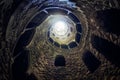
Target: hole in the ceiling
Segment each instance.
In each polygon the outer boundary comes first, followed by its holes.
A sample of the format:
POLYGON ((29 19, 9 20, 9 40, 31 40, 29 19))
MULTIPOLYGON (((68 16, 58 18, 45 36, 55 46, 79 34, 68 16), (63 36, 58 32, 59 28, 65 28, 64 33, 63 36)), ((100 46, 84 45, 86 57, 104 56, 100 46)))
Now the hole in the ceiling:
MULTIPOLYGON (((81 38, 82 29, 79 19, 72 13, 70 13, 67 15, 56 14, 49 16, 50 17, 46 19, 49 20, 45 23, 49 23, 47 24, 51 25, 49 28, 47 35, 48 39, 49 42, 60 48, 66 49, 70 48, 69 49, 77 47, 79 43, 81 38)), ((48 10, 47 8, 46 10, 48 10)), ((52 10, 54 10, 53 8, 52 10)))

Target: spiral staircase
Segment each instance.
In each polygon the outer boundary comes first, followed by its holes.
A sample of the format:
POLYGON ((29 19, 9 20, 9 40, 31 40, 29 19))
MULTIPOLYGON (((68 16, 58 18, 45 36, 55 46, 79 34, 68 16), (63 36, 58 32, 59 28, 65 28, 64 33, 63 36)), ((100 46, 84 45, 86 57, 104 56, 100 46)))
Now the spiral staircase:
POLYGON ((88 0, 22 0, 12 0, 8 1, 2 0, 0 3, 0 7, 1 11, 0 20, 1 27, 0 28, 0 40, 1 45, 0 52, 0 60, 1 64, 0 69, 0 80, 119 80, 120 78, 120 33, 119 29, 120 23, 119 24, 120 18, 120 4, 118 0, 103 0, 105 1, 97 0, 92 1, 88 0))

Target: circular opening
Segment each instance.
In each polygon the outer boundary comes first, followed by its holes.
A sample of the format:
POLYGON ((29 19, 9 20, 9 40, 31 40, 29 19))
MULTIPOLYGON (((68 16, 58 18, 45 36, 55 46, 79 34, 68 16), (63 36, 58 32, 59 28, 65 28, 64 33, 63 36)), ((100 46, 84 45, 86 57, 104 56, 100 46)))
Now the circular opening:
POLYGON ((67 33, 68 27, 66 23, 62 21, 57 21, 54 25, 53 23, 52 29, 53 27, 53 32, 57 35, 61 35, 59 36, 64 35, 67 33))

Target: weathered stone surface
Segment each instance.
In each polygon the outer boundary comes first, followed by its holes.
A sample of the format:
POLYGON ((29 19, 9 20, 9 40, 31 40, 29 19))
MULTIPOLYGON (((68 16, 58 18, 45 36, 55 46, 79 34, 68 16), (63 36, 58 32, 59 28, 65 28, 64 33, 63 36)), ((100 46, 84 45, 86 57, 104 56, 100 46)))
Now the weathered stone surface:
MULTIPOLYGON (((120 59, 119 60, 120 40, 120 36, 118 28, 113 27, 115 26, 111 26, 110 25, 111 29, 109 29, 109 24, 104 23, 104 17, 100 17, 100 16, 107 16, 104 14, 98 14, 99 12, 103 13, 107 10, 113 10, 110 8, 114 8, 117 9, 119 14, 119 12, 120 6, 119 0, 70 0, 76 2, 78 11, 73 12, 79 17, 80 21, 81 19, 81 24, 86 27, 86 23, 88 28, 83 28, 84 34, 80 44, 78 45, 83 45, 74 49, 68 50, 61 49, 51 46, 46 39, 45 31, 46 29, 41 28, 37 27, 34 36, 32 40, 28 45, 23 48, 29 50, 29 56, 28 54, 21 55, 25 58, 26 58, 26 55, 29 57, 28 63, 27 66, 28 66, 24 73, 25 73, 23 80, 32 80, 30 79, 37 80, 119 80, 120 78, 120 69, 119 65, 120 59), (83 54, 87 51, 90 51, 92 55, 94 55, 97 59, 101 61, 101 65, 99 65, 93 73, 91 73, 82 59, 83 54), (54 64, 55 59, 56 55, 62 55, 64 56, 66 61, 66 65, 61 67, 56 67, 54 64), (98 37, 96 41, 95 36, 98 37)), ((16 55, 18 56, 13 57, 13 54, 14 48, 18 39, 27 29, 24 29, 30 20, 39 9, 41 4, 33 2, 33 4, 32 5, 30 0, 23 1, 23 3, 22 0, 1 0, 0 3, 0 64, 1 62, 0 69, 0 80, 8 80, 12 77, 15 77, 15 75, 12 76, 12 66, 17 67, 13 65, 11 65, 15 62, 14 60, 20 58, 20 54, 16 55), (20 2, 23 4, 19 5, 17 4, 21 4, 18 2, 20 2)), ((21 58, 22 60, 26 62, 26 60, 21 58)), ((116 16, 120 17, 118 13, 118 15, 116 16)), ((108 18, 106 17, 106 21, 108 18)), ((119 22, 116 24, 120 24, 119 22)), ((24 66, 24 63, 23 65, 20 66, 24 66)), ((20 75, 23 73, 19 74, 20 75)))

